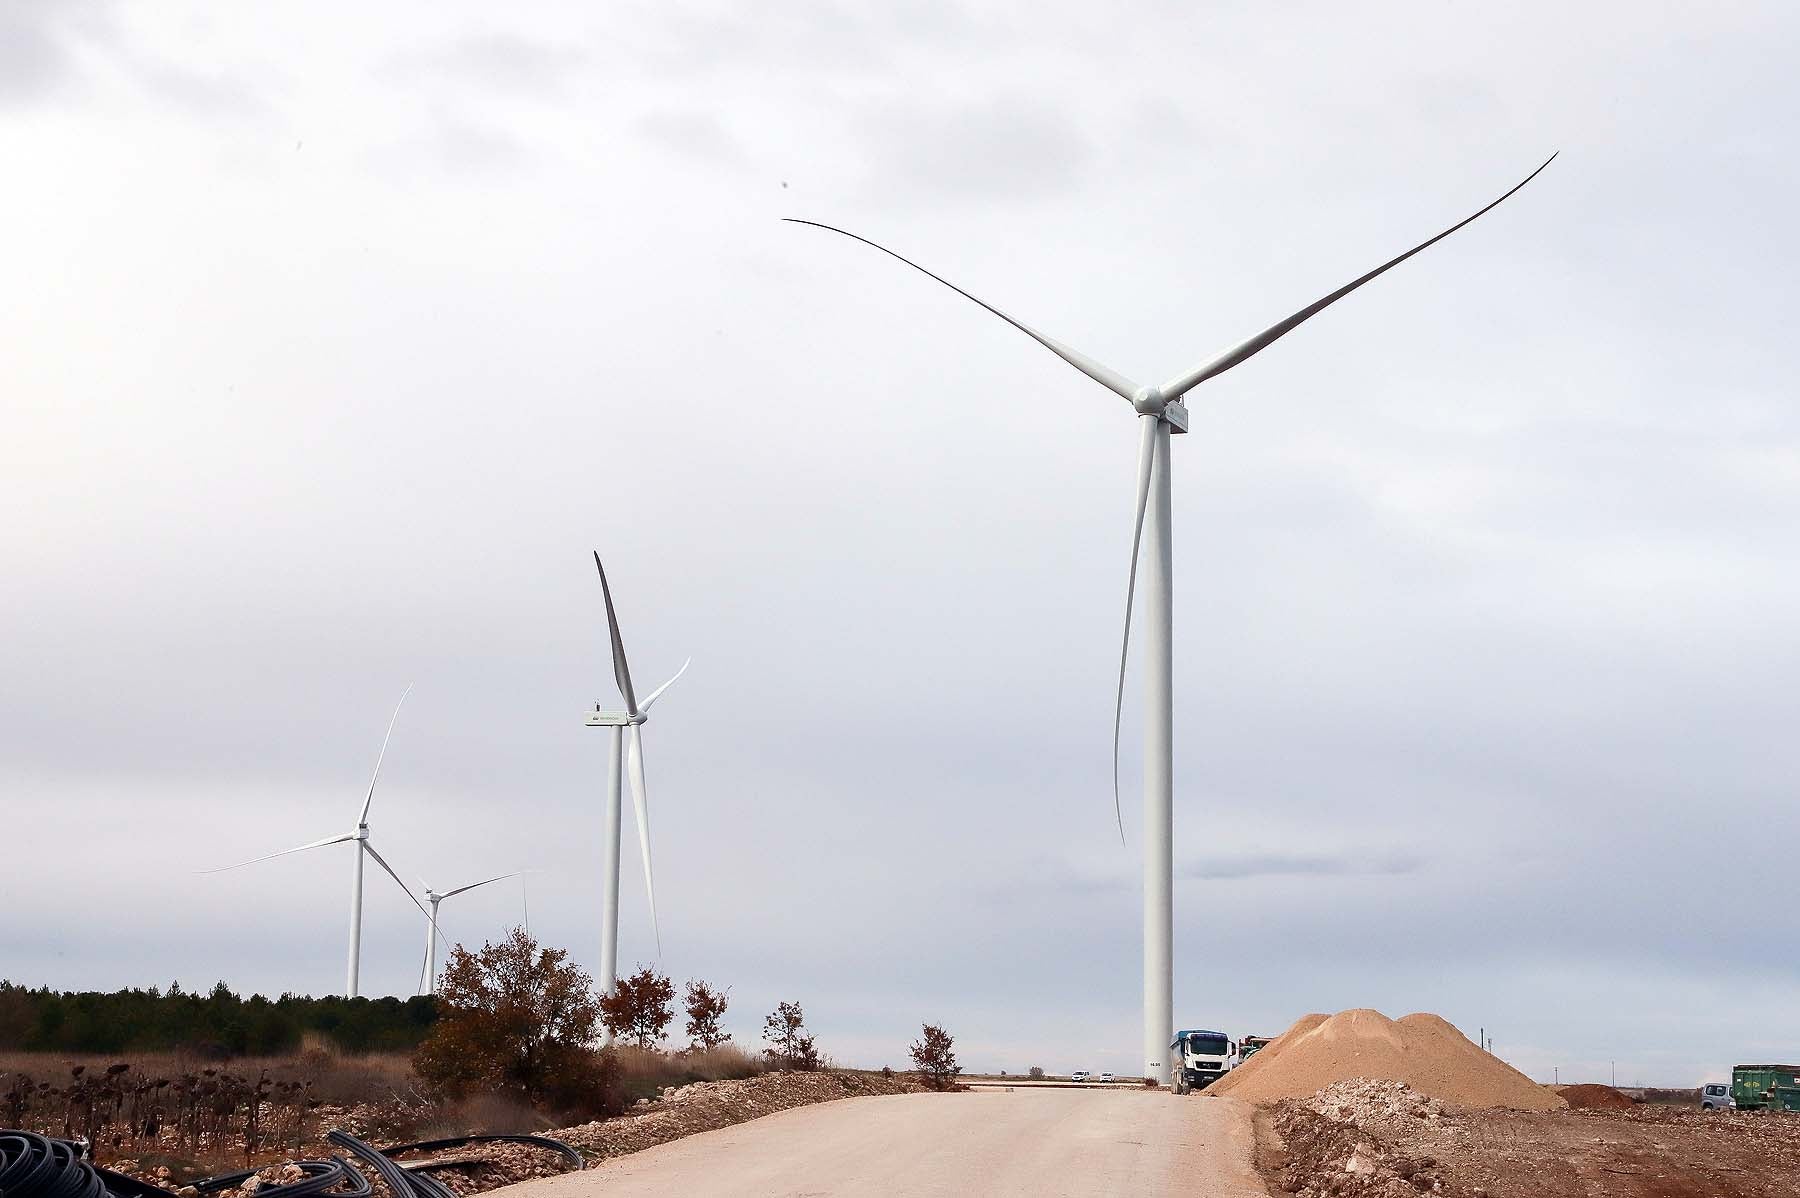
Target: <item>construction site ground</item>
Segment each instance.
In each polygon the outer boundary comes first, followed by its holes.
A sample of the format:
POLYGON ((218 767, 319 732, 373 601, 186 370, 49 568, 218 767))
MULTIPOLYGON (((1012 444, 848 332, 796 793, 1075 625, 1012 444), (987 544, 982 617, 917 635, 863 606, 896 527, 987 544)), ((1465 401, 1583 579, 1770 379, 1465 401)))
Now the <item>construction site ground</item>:
POLYGON ((1259 1163, 1272 1193, 1397 1198, 1426 1192, 1462 1198, 1800 1198, 1800 1115, 1721 1112, 1647 1104, 1616 1110, 1586 1109, 1534 1111, 1446 1106, 1392 1082, 1350 1081, 1327 1088, 1310 1100, 1284 1100, 1259 1112, 1259 1163))

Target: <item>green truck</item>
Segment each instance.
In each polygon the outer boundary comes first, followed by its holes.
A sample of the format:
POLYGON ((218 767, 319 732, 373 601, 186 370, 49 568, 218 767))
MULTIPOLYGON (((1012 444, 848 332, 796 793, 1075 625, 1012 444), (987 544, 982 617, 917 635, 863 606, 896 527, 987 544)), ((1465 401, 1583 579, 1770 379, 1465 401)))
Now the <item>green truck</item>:
POLYGON ((1245 1036, 1240 1043, 1240 1052, 1239 1063, 1242 1063, 1271 1042, 1273 1038, 1254 1036, 1245 1036))
POLYGON ((1737 1109, 1743 1111, 1763 1109, 1800 1112, 1800 1065, 1782 1064, 1741 1064, 1733 1067, 1731 1095, 1737 1109))

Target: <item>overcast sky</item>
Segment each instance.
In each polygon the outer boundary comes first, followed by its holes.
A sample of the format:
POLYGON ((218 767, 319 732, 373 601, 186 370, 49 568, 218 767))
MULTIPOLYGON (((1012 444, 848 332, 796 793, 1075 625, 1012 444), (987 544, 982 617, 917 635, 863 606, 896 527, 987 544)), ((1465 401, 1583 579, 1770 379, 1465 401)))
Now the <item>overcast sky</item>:
MULTIPOLYGON (((1788 5, 917 4, 207 5, 9 1, 0 5, 0 412, 0 976, 63 988, 211 982, 322 994, 341 986, 351 853, 340 847, 204 878, 195 871, 351 829, 390 709, 411 681, 372 814, 375 842, 405 875, 445 886, 528 867, 532 931, 595 965, 606 740, 581 713, 615 701, 592 548, 606 557, 640 691, 695 658, 645 729, 665 970, 732 987, 731 1027, 749 1043, 778 999, 801 1001, 825 1051, 852 1065, 899 1064, 922 1019, 946 1025, 971 1068, 1132 1069, 1140 1036, 1139 686, 1127 691, 1125 851, 1113 830, 1109 737, 1138 431, 1127 406, 994 318, 873 250, 777 218, 825 219, 875 238, 1137 379, 1170 377, 1483 205, 1558 149, 1562 157, 1514 199, 1190 397, 1194 432, 1175 441, 1177 1022, 1271 1035, 1308 1010, 1438 1011, 1535 1076, 1694 1084, 1743 1059, 1800 1056, 1800 910, 1793 904, 1800 441, 1793 320, 1797 19, 1788 5)), ((364 991, 412 993, 422 921, 389 880, 370 875, 364 991)), ((475 944, 522 918, 510 881, 447 902, 447 933, 475 944)), ((621 964, 656 958, 633 843, 627 841, 621 964)))

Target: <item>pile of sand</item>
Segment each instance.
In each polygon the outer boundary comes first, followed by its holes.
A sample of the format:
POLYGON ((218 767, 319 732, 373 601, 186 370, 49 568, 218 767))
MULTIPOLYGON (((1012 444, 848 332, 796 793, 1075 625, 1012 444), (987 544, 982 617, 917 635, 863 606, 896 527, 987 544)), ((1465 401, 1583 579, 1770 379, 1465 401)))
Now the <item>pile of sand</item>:
POLYGON ((1503 1107, 1532 1110, 1562 1109, 1564 1099, 1540 1086, 1493 1055, 1483 1051, 1438 1015, 1417 1013, 1392 1021, 1373 1009, 1353 1009, 1331 1016, 1316 1014, 1302 1017, 1284 1034, 1212 1086, 1208 1093, 1227 1094, 1253 1102, 1308 1098, 1331 1084, 1356 1078, 1391 1079, 1440 1101, 1467 1107, 1503 1107))
POLYGON ((1569 1106, 1576 1109, 1627 1110, 1636 1105, 1630 1097, 1608 1085, 1602 1084, 1578 1084, 1555 1087, 1555 1092, 1559 1094, 1569 1106))

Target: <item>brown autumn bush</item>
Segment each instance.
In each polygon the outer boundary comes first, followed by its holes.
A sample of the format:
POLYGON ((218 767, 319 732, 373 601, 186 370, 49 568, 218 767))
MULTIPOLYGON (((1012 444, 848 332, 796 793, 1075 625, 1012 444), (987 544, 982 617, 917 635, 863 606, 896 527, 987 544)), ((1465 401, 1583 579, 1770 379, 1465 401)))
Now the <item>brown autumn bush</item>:
POLYGON ((690 1039, 690 1050, 707 1052, 731 1040, 731 1035, 723 1030, 722 1019, 728 1005, 728 990, 718 990, 702 980, 691 980, 687 983, 685 995, 685 1008, 688 1018, 685 1030, 690 1039))
POLYGON ((448 1098, 459 1100, 480 1092, 512 1092, 541 1107, 593 1117, 622 1110, 623 1097, 618 1084, 618 1063, 610 1052, 593 1049, 601 1012, 588 975, 568 961, 567 951, 542 947, 522 929, 516 928, 499 944, 485 943, 477 954, 456 946, 441 979, 439 1020, 414 1055, 414 1068, 423 1081, 448 1098))
POLYGON ((638 1048, 649 1049, 662 1040, 673 1015, 674 987, 668 978, 646 964, 630 975, 617 980, 612 993, 599 998, 599 1018, 614 1036, 634 1041, 638 1048))
POLYGON ((922 1039, 910 1045, 910 1054, 921 1081, 932 1090, 945 1091, 954 1087, 961 1070, 954 1055, 952 1037, 939 1026, 924 1024, 922 1030, 922 1039))

